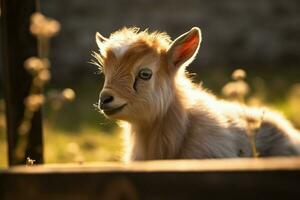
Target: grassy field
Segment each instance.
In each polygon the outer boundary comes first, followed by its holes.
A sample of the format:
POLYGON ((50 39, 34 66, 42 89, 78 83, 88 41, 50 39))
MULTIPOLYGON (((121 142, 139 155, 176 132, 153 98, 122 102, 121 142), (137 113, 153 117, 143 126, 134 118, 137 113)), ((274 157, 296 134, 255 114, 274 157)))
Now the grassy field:
POLYGON ((1 130, 0 133, 0 167, 6 167, 7 165, 7 147, 5 134, 4 130, 1 130))
POLYGON ((83 127, 81 132, 75 133, 69 133, 62 130, 55 130, 51 128, 47 128, 45 131, 44 142, 45 140, 45 163, 66 163, 70 162, 111 161, 115 161, 120 159, 122 153, 121 138, 120 133, 116 131, 112 133, 105 133, 90 127, 83 127))
MULTIPOLYGON (((122 145, 120 132, 117 128, 114 132, 109 133, 98 130, 92 127, 82 127, 81 131, 75 132, 71 132, 64 130, 51 127, 46 125, 44 128, 44 139, 45 149, 44 154, 46 163, 63 163, 101 161, 113 161, 120 160, 122 153, 122 145)), ((2 130, 0 133, 0 167, 3 167, 7 166, 7 148, 4 131, 2 130)))

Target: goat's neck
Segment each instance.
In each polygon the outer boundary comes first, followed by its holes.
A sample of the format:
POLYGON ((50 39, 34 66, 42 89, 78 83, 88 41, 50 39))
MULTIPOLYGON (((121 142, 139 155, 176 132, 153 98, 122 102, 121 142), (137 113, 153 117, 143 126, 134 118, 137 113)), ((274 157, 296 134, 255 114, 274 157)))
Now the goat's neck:
POLYGON ((187 130, 188 122, 188 115, 178 95, 175 95, 167 111, 164 116, 159 117, 151 123, 143 124, 138 124, 132 125, 133 147, 133 158, 131 159, 138 160, 161 159, 173 159, 177 158, 187 130))

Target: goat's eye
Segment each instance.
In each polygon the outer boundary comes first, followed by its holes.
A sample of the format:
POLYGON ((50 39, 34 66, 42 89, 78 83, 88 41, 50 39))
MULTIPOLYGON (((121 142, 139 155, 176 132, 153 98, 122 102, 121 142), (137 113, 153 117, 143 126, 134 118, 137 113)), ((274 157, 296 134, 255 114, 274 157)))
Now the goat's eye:
POLYGON ((149 80, 152 76, 152 71, 151 70, 147 68, 144 68, 140 70, 138 75, 139 77, 140 78, 144 80, 149 80))

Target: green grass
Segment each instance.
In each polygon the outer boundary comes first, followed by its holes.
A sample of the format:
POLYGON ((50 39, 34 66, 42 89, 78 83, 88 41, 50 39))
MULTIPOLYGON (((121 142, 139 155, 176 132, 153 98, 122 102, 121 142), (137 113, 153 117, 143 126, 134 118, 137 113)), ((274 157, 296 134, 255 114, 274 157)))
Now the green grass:
MULTIPOLYGON (((120 131, 118 129, 110 133, 101 131, 89 126, 85 126, 81 128, 76 132, 70 132, 65 130, 54 128, 46 124, 44 128, 44 155, 46 163, 63 163, 86 162, 109 161, 115 161, 120 160, 122 153, 122 144, 120 131)), ((3 128, 0 134, 0 167, 7 167, 7 146, 5 136, 3 128)))
POLYGON ((115 161, 120 159, 122 153, 121 138, 119 131, 108 133, 102 132, 93 128, 85 126, 81 128, 81 130, 77 132, 68 132, 61 130, 54 129, 50 127, 46 127, 45 132, 44 138, 45 146, 45 163, 63 163, 78 162, 85 161, 83 162, 110 161, 115 161))
POLYGON ((0 168, 2 167, 6 167, 8 165, 7 160, 7 147, 6 140, 4 136, 4 132, 0 132, 1 137, 0 138, 0 168))

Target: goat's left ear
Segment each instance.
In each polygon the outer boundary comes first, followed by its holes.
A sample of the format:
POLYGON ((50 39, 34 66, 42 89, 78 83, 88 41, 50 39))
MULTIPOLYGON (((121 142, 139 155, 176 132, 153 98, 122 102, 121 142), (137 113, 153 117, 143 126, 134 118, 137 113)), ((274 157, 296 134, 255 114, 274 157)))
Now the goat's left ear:
POLYGON ((192 62, 196 55, 200 46, 201 38, 201 30, 197 27, 193 27, 191 30, 183 34, 173 41, 173 42, 170 46, 167 51, 168 60, 169 64, 173 67, 178 68, 183 65, 186 66, 192 62))
POLYGON ((95 37, 98 48, 101 49, 101 47, 102 47, 104 42, 108 40, 108 39, 103 36, 98 32, 97 31, 95 37))

